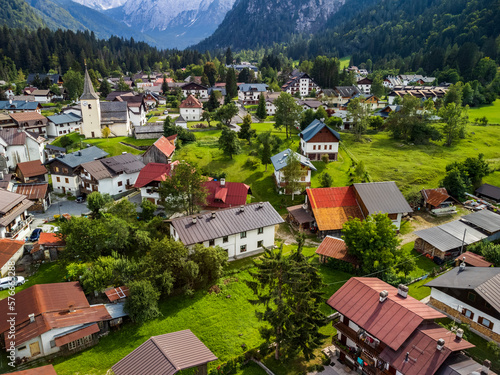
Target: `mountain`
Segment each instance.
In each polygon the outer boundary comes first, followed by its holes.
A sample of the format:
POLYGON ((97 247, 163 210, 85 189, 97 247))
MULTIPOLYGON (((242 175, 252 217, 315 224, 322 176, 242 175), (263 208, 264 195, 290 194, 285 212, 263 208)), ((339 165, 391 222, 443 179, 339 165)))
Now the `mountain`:
POLYGON ((261 46, 268 46, 276 43, 287 42, 295 34, 305 34, 314 33, 322 29, 331 15, 336 13, 347 0, 277 0, 271 2, 267 0, 237 0, 232 9, 228 13, 213 35, 193 47, 200 50, 230 47, 237 49, 249 49, 261 46))
POLYGON ((35 28, 46 26, 45 22, 41 18, 38 13, 23 0, 0 0, 0 25, 4 25, 15 28, 20 28, 37 29, 35 28))

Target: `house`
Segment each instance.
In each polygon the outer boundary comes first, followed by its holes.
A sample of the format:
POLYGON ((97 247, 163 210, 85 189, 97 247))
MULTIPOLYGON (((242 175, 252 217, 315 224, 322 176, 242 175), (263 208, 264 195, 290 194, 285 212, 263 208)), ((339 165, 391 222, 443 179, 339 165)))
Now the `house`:
POLYGON ((28 75, 27 80, 27 84, 31 86, 35 80, 37 74, 40 81, 41 82, 42 82, 48 77, 49 80, 51 85, 53 84, 57 84, 59 88, 63 88, 63 77, 59 74, 50 74, 36 73, 32 73, 28 75))
POLYGON ((309 229, 312 222, 314 222, 314 217, 306 210, 305 205, 298 205, 287 207, 288 214, 287 217, 287 221, 291 226, 295 228, 299 231, 303 231, 309 229))
POLYGON ((175 145, 176 135, 168 137, 162 135, 157 141, 146 150, 142 157, 144 164, 153 163, 163 163, 167 164, 170 163, 172 156, 175 151, 175 145))
POLYGON ((353 255, 349 254, 344 240, 330 236, 326 236, 323 240, 320 245, 315 252, 315 253, 319 255, 321 263, 325 263, 330 262, 336 260, 344 262, 351 264, 355 268, 359 268, 359 262, 357 258, 353 255))
POLYGON ((276 112, 276 106, 274 103, 281 93, 282 92, 278 92, 274 93, 267 93, 265 96, 266 108, 266 112, 267 116, 273 116, 276 112))
POLYGON ((398 77, 402 83, 400 84, 404 85, 415 84, 422 85, 431 84, 437 79, 434 77, 425 77, 421 75, 415 74, 400 74, 398 77))
POLYGON ((274 247, 275 231, 275 225, 285 222, 269 202, 260 202, 238 207, 227 208, 204 214, 199 214, 177 218, 170 221, 170 233, 173 239, 181 241, 185 246, 191 249, 197 244, 201 244, 206 247, 211 246, 221 246, 227 253, 230 260, 236 259, 262 251, 264 247, 274 247))
POLYGON ((24 241, 15 240, 9 239, 0 239, 0 277, 5 277, 9 275, 9 271, 15 271, 15 265, 18 260, 22 258, 24 251, 24 241))
POLYGON ((48 167, 52 177, 53 190, 58 193, 69 194, 76 196, 80 193, 81 180, 76 170, 81 164, 107 157, 108 153, 94 146, 93 146, 65 155, 60 155, 50 160, 46 164, 48 167))
POLYGON ((16 127, 16 125, 10 116, 6 114, 0 113, 0 129, 8 128, 12 128, 16 127))
POLYGON ((20 181, 24 183, 33 182, 48 182, 48 172, 45 166, 41 162, 40 160, 33 160, 35 161, 22 162, 17 164, 16 169, 16 173, 17 177, 20 181))
POLYGON ((192 368, 196 368, 195 373, 202 375, 208 374, 207 364, 218 359, 188 328, 186 330, 169 333, 152 337, 137 348, 113 366, 112 369, 115 375, 123 375, 164 374, 172 375, 180 371, 192 368), (145 355, 147 355, 147 360, 145 361, 145 355))
POLYGON ((191 94, 189 94, 187 98, 181 102, 179 106, 180 110, 180 115, 187 121, 200 121, 203 111, 203 106, 200 101, 191 94))
POLYGON ((420 192, 422 196, 423 200, 423 206, 427 209, 432 211, 437 214, 442 210, 446 213, 456 213, 456 208, 455 210, 454 204, 458 202, 448 194, 446 188, 436 188, 432 189, 422 189, 420 192))
POLYGON ((22 370, 11 373, 9 374, 12 375, 57 375, 53 366, 54 365, 48 365, 44 366, 30 369, 22 370))
POLYGON ((386 119, 389 117, 390 113, 397 112, 399 112, 402 108, 402 106, 398 105, 387 105, 375 113, 375 116, 378 116, 384 118, 382 119, 386 119))
POLYGON ((146 124, 147 120, 146 116, 147 110, 145 96, 141 94, 139 95, 133 95, 133 93, 128 93, 125 95, 114 96, 113 102, 124 102, 127 104, 128 112, 128 116, 130 120, 131 125, 136 126, 142 126, 146 124))
POLYGON ((182 85, 181 88, 184 97, 186 97, 186 98, 190 95, 192 95, 199 99, 208 99, 209 95, 208 94, 208 88, 200 84, 193 82, 189 82, 189 83, 182 85))
POLYGON ((14 185, 12 191, 18 194, 26 196, 34 204, 27 211, 34 212, 45 212, 49 208, 51 204, 51 200, 49 192, 49 186, 48 182, 35 182, 37 183, 18 184, 14 185))
POLYGON ((431 99, 434 101, 438 99, 444 97, 448 89, 447 87, 437 86, 409 86, 404 85, 400 86, 395 86, 391 92, 387 96, 389 105, 394 104, 394 100, 398 97, 402 99, 406 95, 410 95, 423 100, 431 99))
POLYGON ((203 208, 206 210, 220 209, 245 205, 247 200, 247 196, 249 193, 250 187, 244 183, 236 182, 227 182, 224 177, 218 181, 214 180, 203 182, 203 186, 207 192, 206 203, 203 208))
POLYGON ((293 153, 300 163, 302 172, 301 183, 302 184, 307 187, 311 185, 311 171, 316 171, 316 168, 307 157, 304 156, 292 151, 291 149, 287 149, 271 157, 271 163, 273 164, 275 181, 277 187, 280 194, 286 193, 291 194, 292 192, 286 191, 286 182, 284 181, 284 177, 283 168, 288 165, 289 157, 293 153))
POLYGON ((456 267, 424 285, 431 288, 431 294, 429 304, 453 319, 468 324, 473 331, 488 339, 500 343, 500 296, 498 292, 500 288, 500 268, 470 267, 456 267))
MULTIPOLYGON (((16 319, 14 324, 16 335, 15 343, 11 345, 8 334, 11 323, 5 319, 0 324, 0 337, 7 344, 6 348, 9 352, 13 352, 16 359, 29 361, 34 359, 53 354, 69 355, 88 347, 97 344, 101 334, 109 330, 109 322, 112 318, 104 305, 89 305, 79 282, 65 282, 61 283, 37 284, 16 293, 16 319)), ((8 316, 9 307, 7 299, 0 300, 0 314, 8 316)))
POLYGON ((445 260, 450 260, 462 253, 465 248, 469 245, 483 240, 494 241, 500 238, 500 215, 487 210, 483 210, 461 217, 461 219, 446 223, 435 227, 429 228, 414 232, 418 237, 415 241, 415 250, 445 260))
POLYGON ((493 264, 489 262, 482 256, 478 254, 473 253, 469 251, 466 251, 458 256, 455 260, 455 265, 458 266, 463 262, 466 266, 473 267, 491 267, 494 265, 493 264))
MULTIPOLYGON (((370 94, 360 94, 352 98, 359 98, 361 103, 369 110, 372 111, 376 109, 379 109, 384 107, 385 103, 381 102, 379 98, 377 96, 370 94)), ((349 104, 350 100, 346 103, 346 107, 349 104)))
POLYGON ((18 163, 37 160, 44 162, 45 158, 44 150, 45 142, 45 138, 31 134, 30 132, 22 131, 10 128, 12 129, 0 129, 0 159, 7 164, 7 167, 14 171, 18 163))
POLYGON ((81 181, 80 190, 85 193, 89 194, 94 191, 98 191, 103 194, 108 194, 114 197, 122 196, 132 189, 133 189, 141 169, 145 167, 144 163, 135 155, 127 153, 111 157, 92 161, 80 164, 80 166, 76 168, 75 173, 79 175, 81 181))
POLYGON ((38 102, 25 100, 9 100, 5 101, 0 101, 0 110, 7 113, 30 112, 34 112, 41 113, 42 106, 38 102))
POLYGON ((61 113, 47 117, 48 121, 47 130, 47 136, 54 138, 77 131, 80 131, 82 124, 82 116, 72 113, 61 113))
POLYGON ((408 295, 408 287, 401 285, 396 288, 376 278, 366 277, 353 277, 328 299, 327 304, 339 313, 333 324, 338 332, 333 341, 340 353, 340 360, 356 372, 367 374, 399 374, 410 375, 435 374, 444 365, 447 359, 460 355, 462 350, 475 347, 463 338, 463 330, 459 329, 454 333, 438 325, 434 320, 444 318, 443 314, 408 295))
POLYGON ((357 85, 363 94, 370 94, 371 90, 371 86, 373 82, 371 79, 367 78, 363 78, 363 79, 357 81, 357 85))
POLYGON ((157 205, 159 204, 160 196, 158 190, 162 181, 164 181, 172 175, 172 171, 178 163, 178 161, 171 163, 148 163, 145 167, 141 169, 134 185, 134 187, 140 189, 141 197, 141 201, 146 199, 157 205))
POLYGON ((226 65, 226 68, 233 68, 236 72, 240 73, 243 69, 248 69, 253 72, 254 76, 257 77, 258 73, 258 67, 257 67, 253 65, 248 62, 241 62, 243 63, 239 64, 226 65))
POLYGON ((298 104, 305 110, 311 109, 315 111, 316 111, 321 107, 323 106, 323 103, 317 100, 297 100, 297 104, 298 104))
POLYGON ((260 95, 265 95, 269 88, 267 84, 262 84, 254 83, 256 84, 243 83, 238 86, 238 98, 239 102, 243 105, 253 105, 258 104, 259 99, 260 95))
POLYGON ((338 155, 339 143, 341 139, 339 133, 327 126, 322 121, 315 119, 308 127, 299 133, 300 141, 300 150, 301 154, 307 157, 311 160, 321 160, 322 155, 328 155, 329 161, 337 161, 338 155))
POLYGON ((485 183, 485 184, 481 185, 475 192, 478 197, 482 197, 493 200, 497 202, 500 202, 500 187, 499 187, 485 183))
POLYGON ((298 94, 302 97, 310 96, 313 91, 316 92, 322 90, 307 73, 300 72, 292 77, 281 87, 281 91, 286 92, 292 95, 298 94))
POLYGON ((119 301, 124 299, 130 295, 130 291, 128 287, 124 286, 114 288, 114 287, 107 288, 104 292, 110 302, 115 303, 119 301))
POLYGON ((46 261, 54 261, 58 259, 60 251, 64 250, 66 245, 65 241, 55 233, 50 233, 42 232, 37 243, 33 247, 31 251, 32 256, 35 261, 45 260, 46 261))
POLYGON ((399 77, 388 75, 383 81, 383 86, 389 88, 389 89, 393 89, 396 85, 397 86, 403 85, 403 83, 399 77))
POLYGON ((334 97, 331 101, 334 107, 342 107, 353 97, 361 93, 360 89, 357 88, 359 87, 353 86, 336 86, 334 89, 334 97))
POLYGON ((49 160, 52 159, 57 156, 66 155, 66 148, 56 146, 49 144, 45 146, 45 159, 49 160))
POLYGON ((36 112, 21 112, 19 113, 13 113, 10 115, 15 124, 15 127, 45 136, 46 136, 47 132, 48 119, 44 116, 36 112))
POLYGON ((32 95, 35 97, 35 101, 39 102, 40 103, 50 103, 54 94, 49 90, 48 89, 46 90, 36 89, 38 90, 34 90, 31 94, 32 95))
POLYGON ((182 115, 179 115, 175 121, 175 125, 178 126, 183 127, 181 128, 187 129, 187 122, 183 117, 182 115))
POLYGON ((24 239, 30 231, 30 224, 33 220, 33 216, 28 214, 28 209, 33 205, 32 201, 28 200, 26 196, 1 189, 0 190, 0 238, 24 239))

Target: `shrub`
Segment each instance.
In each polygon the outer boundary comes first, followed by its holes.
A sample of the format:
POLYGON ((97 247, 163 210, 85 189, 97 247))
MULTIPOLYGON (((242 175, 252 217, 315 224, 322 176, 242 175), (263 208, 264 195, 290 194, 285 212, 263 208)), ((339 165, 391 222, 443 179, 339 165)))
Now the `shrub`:
POLYGON ((328 164, 329 162, 329 158, 328 154, 322 154, 321 159, 325 164, 328 164))

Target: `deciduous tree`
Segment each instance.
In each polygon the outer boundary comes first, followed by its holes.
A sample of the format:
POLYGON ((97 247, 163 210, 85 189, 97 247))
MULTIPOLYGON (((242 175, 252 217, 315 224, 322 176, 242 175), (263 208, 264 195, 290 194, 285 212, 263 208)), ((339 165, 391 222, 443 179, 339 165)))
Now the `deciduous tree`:
POLYGON ((282 170, 283 177, 283 181, 285 184, 285 191, 291 193, 293 202, 294 196, 297 191, 301 192, 305 189, 305 185, 301 183, 301 179, 304 175, 304 172, 298 156, 293 152, 287 156, 287 162, 286 166, 282 170))
POLYGON ((286 138, 290 137, 292 133, 292 129, 299 124, 302 107, 298 105, 294 98, 289 94, 283 91, 277 99, 276 99, 274 103, 276 107, 275 120, 275 127, 279 129, 285 127, 286 134, 286 138))
POLYGON ((229 129, 229 128, 225 127, 222 131, 221 135, 218 142, 219 147, 223 152, 224 154, 229 155, 232 160, 233 155, 240 153, 241 149, 241 146, 236 132, 229 129))
POLYGON ((440 116, 444 122, 442 126, 442 131, 444 135, 445 139, 445 146, 451 146, 457 139, 465 137, 466 127, 469 121, 468 118, 468 107, 462 107, 461 104, 457 104, 453 102, 446 105, 442 107, 439 111, 440 116))
POLYGON ((251 128, 252 120, 251 116, 252 115, 248 114, 243 117, 243 122, 238 133, 238 138, 246 140, 250 143, 248 144, 251 145, 251 141, 256 135, 256 130, 251 128))
POLYGON ((368 124, 369 112, 367 106, 361 102, 359 98, 355 98, 350 100, 347 109, 348 113, 348 117, 352 119, 353 127, 354 134, 357 141, 361 141, 363 135, 366 131, 368 124))
POLYGON ((271 132, 260 133, 257 137, 258 149, 258 154, 262 164, 265 165, 265 169, 267 172, 267 166, 271 161, 271 156, 279 151, 279 148, 282 143, 281 139, 275 135, 272 135, 271 132))
POLYGON ((130 295, 126 299, 124 308, 131 319, 135 322, 142 322, 153 319, 161 315, 158 304, 160 293, 151 283, 149 280, 137 280, 129 282, 128 286, 130 295))

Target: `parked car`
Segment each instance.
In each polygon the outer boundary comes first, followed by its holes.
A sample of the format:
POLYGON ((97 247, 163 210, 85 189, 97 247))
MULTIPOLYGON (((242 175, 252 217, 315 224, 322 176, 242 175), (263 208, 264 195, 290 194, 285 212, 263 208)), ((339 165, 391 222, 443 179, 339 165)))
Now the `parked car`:
POLYGON ((42 233, 42 229, 41 228, 37 228, 33 230, 33 231, 28 239, 28 241, 33 242, 38 241, 39 237, 40 237, 40 233, 42 233))
POLYGON ((80 195, 76 198, 76 202, 79 203, 84 203, 86 200, 86 194, 84 193, 80 195))
POLYGON ((8 289, 11 285, 17 286, 21 285, 25 283, 25 278, 21 276, 16 276, 12 277, 8 277, 2 278, 0 280, 0 290, 8 289))
POLYGON ((166 110, 162 113, 166 115, 167 113, 168 115, 168 110, 166 110))

